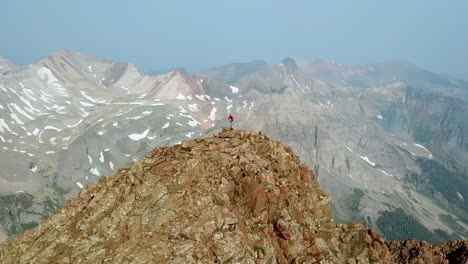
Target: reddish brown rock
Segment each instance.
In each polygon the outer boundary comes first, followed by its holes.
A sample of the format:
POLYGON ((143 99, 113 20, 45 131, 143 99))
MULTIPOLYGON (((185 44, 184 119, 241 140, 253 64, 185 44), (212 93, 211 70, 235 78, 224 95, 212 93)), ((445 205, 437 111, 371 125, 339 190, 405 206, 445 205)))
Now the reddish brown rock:
POLYGON ((448 242, 434 246, 421 241, 385 242, 375 231, 365 229, 361 223, 337 224, 331 218, 330 198, 319 186, 312 171, 302 164, 289 148, 268 139, 265 135, 225 128, 219 135, 184 142, 180 145, 156 149, 147 154, 146 158, 118 171, 113 175, 101 177, 97 183, 87 186, 76 198, 72 199, 58 212, 39 226, 0 246, 0 263, 7 263, 450 263, 467 263, 467 241, 448 242))

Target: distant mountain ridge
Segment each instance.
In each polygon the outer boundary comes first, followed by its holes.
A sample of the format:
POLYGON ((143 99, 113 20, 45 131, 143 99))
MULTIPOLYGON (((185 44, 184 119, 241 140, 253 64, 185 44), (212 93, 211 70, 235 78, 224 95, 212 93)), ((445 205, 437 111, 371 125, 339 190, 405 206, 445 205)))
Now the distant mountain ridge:
POLYGON ((207 70, 196 73, 198 75, 207 77, 211 79, 215 79, 227 81, 225 82, 229 83, 233 83, 237 81, 243 77, 252 73, 260 71, 265 70, 268 66, 266 62, 261 60, 256 60, 248 62, 242 63, 237 63, 229 64, 207 70))
MULTIPOLYGON (((461 94, 468 100, 468 81, 434 73, 421 68, 411 63, 398 61, 368 64, 360 66, 349 66, 319 59, 300 58, 286 58, 285 61, 293 62, 308 78, 323 81, 330 84, 349 86, 372 87, 392 84, 395 83, 403 83, 414 88, 442 92, 448 96, 457 96, 461 94)), ((236 64, 230 64, 215 68, 211 71, 201 72, 211 78, 223 80, 229 83, 233 83, 250 74, 266 70, 267 66, 256 68, 248 67, 248 63, 238 63, 236 64), (232 78, 230 74, 236 66, 238 68, 244 67, 250 69, 243 74, 239 74, 237 78, 232 78)))
MULTIPOLYGON (((342 85, 372 87, 390 84, 400 82, 404 83, 413 88, 429 90, 439 89, 454 89, 468 86, 468 82, 463 80, 449 77, 430 72, 410 63, 404 62, 389 62, 352 67, 330 62, 314 59, 298 58, 295 59, 301 70, 307 74, 311 78, 316 78, 331 83, 336 83, 342 85)), ((454 96, 458 95, 453 91, 447 93, 444 95, 454 96)))

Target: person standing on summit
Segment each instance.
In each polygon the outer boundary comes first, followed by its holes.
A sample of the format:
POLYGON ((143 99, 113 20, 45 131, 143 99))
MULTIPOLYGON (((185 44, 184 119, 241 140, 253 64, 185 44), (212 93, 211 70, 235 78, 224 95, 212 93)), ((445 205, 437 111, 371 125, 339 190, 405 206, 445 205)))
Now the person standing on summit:
POLYGON ((234 120, 233 116, 230 114, 228 118, 228 120, 230 123, 230 127, 232 130, 232 124, 234 120))

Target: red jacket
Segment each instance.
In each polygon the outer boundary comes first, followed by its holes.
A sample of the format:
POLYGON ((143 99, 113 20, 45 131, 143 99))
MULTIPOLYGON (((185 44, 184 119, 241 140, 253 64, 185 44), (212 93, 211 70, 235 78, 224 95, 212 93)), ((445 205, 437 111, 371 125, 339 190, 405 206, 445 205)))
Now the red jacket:
POLYGON ((228 118, 229 122, 233 122, 234 120, 233 116, 231 115, 230 114, 228 118))

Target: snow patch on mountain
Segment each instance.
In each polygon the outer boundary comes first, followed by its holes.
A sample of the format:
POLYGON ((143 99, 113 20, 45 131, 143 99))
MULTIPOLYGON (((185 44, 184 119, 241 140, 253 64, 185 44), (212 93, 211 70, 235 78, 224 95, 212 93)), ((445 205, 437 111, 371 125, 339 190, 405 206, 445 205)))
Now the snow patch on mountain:
POLYGON ((98 177, 100 176, 100 173, 97 168, 93 167, 95 168, 91 168, 90 171, 92 174, 98 177))
POLYGON ((239 88, 231 85, 229 86, 231 89, 233 94, 237 94, 239 92, 239 88))
POLYGON ((25 95, 27 95, 25 96, 29 98, 28 99, 32 101, 37 102, 37 99, 35 98, 36 96, 33 91, 32 89, 24 88, 23 90, 25 95))
POLYGON ((178 95, 176 97, 177 100, 186 100, 186 97, 180 93, 178 93, 178 95))
POLYGON ((37 74, 40 79, 47 80, 47 84, 52 87, 56 87, 56 88, 60 87, 59 82, 58 84, 58 79, 55 77, 50 69, 45 67, 41 67, 37 72, 37 74))
POLYGON ((87 107, 93 107, 94 105, 95 104, 86 103, 88 102, 79 101, 80 104, 87 107))
POLYGON ((327 104, 323 104, 323 103, 317 100, 317 101, 320 105, 321 106, 327 108, 333 108, 334 106, 335 105, 331 104, 330 100, 327 100, 327 104))
POLYGON ((210 120, 215 121, 216 117, 216 111, 217 111, 216 107, 212 107, 214 108, 212 109, 209 116, 208 117, 210 120))
POLYGON ((180 112, 181 113, 189 113, 181 106, 179 106, 180 112))
POLYGON ((370 159, 366 156, 361 156, 359 157, 373 167, 375 167, 376 163, 369 160, 370 159))
POLYGON ((31 113, 34 114, 35 114, 34 111, 40 113, 41 113, 41 110, 38 109, 33 106, 32 105, 29 100, 21 96, 19 96, 19 99, 25 104, 26 104, 25 110, 26 110, 31 113))
POLYGON ((198 112, 199 111, 198 108, 197 104, 189 104, 188 106, 190 110, 190 111, 194 112, 198 112))
POLYGON ((10 115, 13 120, 18 124, 20 125, 24 125, 24 122, 20 119, 18 117, 15 113, 11 112, 10 115))
MULTIPOLYGON (((433 155, 432 154, 428 149, 421 145, 416 143, 413 143, 413 145, 423 150, 427 153, 429 159, 432 159, 433 155)), ((416 155, 410 152, 413 156, 417 156, 416 155)))
POLYGON ((90 101, 94 103, 105 103, 105 100, 101 99, 96 99, 90 96, 84 91, 80 91, 81 95, 90 101))
POLYGON ((48 125, 44 127, 44 130, 56 130, 58 132, 62 131, 64 129, 60 129, 50 125, 48 125))
POLYGON ((37 128, 35 128, 32 133, 33 136, 37 136, 39 134, 40 130, 37 128))
POLYGON ((69 128, 73 128, 76 127, 83 122, 84 119, 82 119, 77 122, 77 123, 70 125, 67 124, 68 129, 69 128))
POLYGON ((414 143, 415 146, 423 149, 428 152, 429 152, 425 147, 419 144, 414 143))
POLYGON ((384 170, 379 169, 378 171, 386 175, 386 176, 393 177, 394 177, 392 174, 388 173, 384 170))
POLYGON ((191 127, 195 127, 200 123, 194 119, 191 120, 187 122, 189 126, 190 125, 191 127))
POLYGON ((302 92, 302 93, 306 93, 305 92, 303 88, 298 82, 292 73, 290 75, 292 79, 293 79, 296 84, 300 89, 302 92))
POLYGON ((112 103, 115 105, 144 105, 144 102, 138 101, 134 101, 136 102, 130 102, 116 103, 112 103))
POLYGON ((11 130, 7 124, 5 123, 4 119, 0 119, 0 132, 4 133, 2 132, 4 132, 4 127, 7 131, 11 132, 11 130))
POLYGON ((57 144, 56 141, 56 137, 53 137, 49 139, 49 141, 52 145, 56 145, 57 144))
POLYGON ((147 135, 150 129, 151 128, 146 128, 148 129, 143 132, 144 133, 138 134, 134 134, 128 135, 129 138, 135 141, 138 141, 144 138, 146 138, 147 135))

